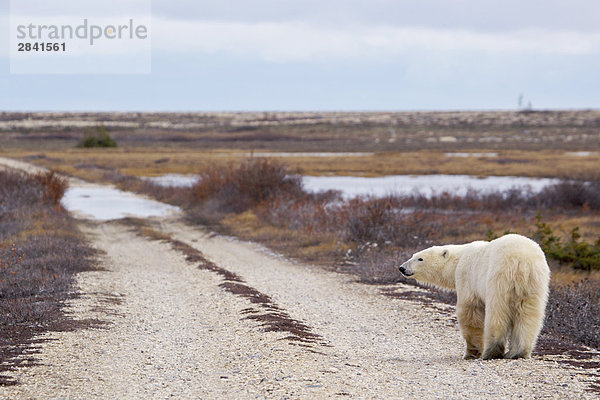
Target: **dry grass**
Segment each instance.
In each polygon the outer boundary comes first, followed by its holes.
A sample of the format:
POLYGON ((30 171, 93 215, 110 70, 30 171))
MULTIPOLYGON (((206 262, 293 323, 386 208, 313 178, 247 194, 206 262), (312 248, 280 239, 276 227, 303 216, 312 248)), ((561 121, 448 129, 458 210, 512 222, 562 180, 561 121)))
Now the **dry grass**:
POLYGON ((431 174, 435 173, 487 175, 558 176, 600 172, 600 111, 517 112, 473 112, 289 113, 0 113, 0 155, 22 158, 77 176, 98 179, 104 170, 115 171, 125 175, 148 176, 170 173, 200 173, 213 163, 239 162, 254 152, 374 152, 360 157, 285 157, 286 165, 310 175, 336 174, 349 175, 431 174), (75 149, 76 144, 84 136, 85 128, 103 125, 119 143, 120 149, 75 149), (447 157, 446 152, 474 152, 474 157, 447 157), (571 155, 572 150, 592 152, 586 156, 571 155))
MULTIPOLYGON (((567 152, 553 150, 531 151, 508 150, 496 151, 497 157, 453 157, 440 150, 426 150, 422 151, 382 152, 354 157, 309 157, 305 154, 297 157, 279 157, 276 152, 274 158, 286 164, 290 169, 309 175, 377 176, 403 174, 462 174, 482 176, 491 176, 572 177, 584 175, 600 175, 600 153, 594 153, 588 156, 570 156, 567 152)), ((85 179, 98 180, 108 171, 135 176, 155 176, 169 173, 190 174, 200 174, 212 165, 226 165, 232 162, 239 163, 253 153, 228 150, 192 150, 183 148, 162 150, 125 146, 117 149, 66 149, 50 151, 29 151, 7 148, 0 150, 0 156, 15 157, 85 179)), ((486 153, 486 149, 475 151, 486 153)))
POLYGON ((563 266, 554 266, 552 269, 552 280, 553 284, 559 286, 563 286, 568 285, 587 280, 598 282, 598 286, 600 287, 600 270, 587 271, 575 270, 571 268, 563 266))
POLYGON ((328 232, 311 232, 300 230, 294 230, 287 227, 277 226, 267 223, 258 216, 254 210, 249 210, 243 213, 230 215, 221 220, 217 229, 240 238, 261 243, 274 250, 292 257, 334 268, 343 259, 350 247, 335 235, 328 232))

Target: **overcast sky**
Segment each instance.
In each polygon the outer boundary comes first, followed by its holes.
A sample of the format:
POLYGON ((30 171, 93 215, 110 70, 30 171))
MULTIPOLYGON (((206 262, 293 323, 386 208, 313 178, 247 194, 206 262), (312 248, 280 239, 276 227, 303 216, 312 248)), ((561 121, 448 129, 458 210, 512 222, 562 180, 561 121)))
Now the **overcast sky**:
MULTIPOLYGON (((456 109, 516 109, 520 93, 535 108, 600 108, 600 21, 600 2, 595 0, 512 0, 496 1, 474 0, 305 0, 249 0, 211 1, 153 0, 151 9, 152 73, 144 75, 18 75, 9 73, 8 0, 0 0, 0 22, 2 26, 0 69, 0 110, 443 110, 456 109)), ((36 0, 14 0, 30 4, 38 16, 57 18, 68 14, 98 17, 115 13, 126 14, 129 6, 139 7, 145 0, 96 1, 60 0, 66 7, 57 7, 55 2, 36 0)))

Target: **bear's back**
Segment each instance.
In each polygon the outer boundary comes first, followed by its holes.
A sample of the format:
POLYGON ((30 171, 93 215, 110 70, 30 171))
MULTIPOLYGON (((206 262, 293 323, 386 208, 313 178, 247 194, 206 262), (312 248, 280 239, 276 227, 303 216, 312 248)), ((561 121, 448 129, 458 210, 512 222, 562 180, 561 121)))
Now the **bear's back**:
POLYGON ((519 256, 527 258, 536 258, 543 257, 545 260, 545 256, 539 245, 534 241, 524 236, 517 234, 508 234, 499 238, 489 242, 488 249, 492 251, 497 251, 515 256, 519 256))

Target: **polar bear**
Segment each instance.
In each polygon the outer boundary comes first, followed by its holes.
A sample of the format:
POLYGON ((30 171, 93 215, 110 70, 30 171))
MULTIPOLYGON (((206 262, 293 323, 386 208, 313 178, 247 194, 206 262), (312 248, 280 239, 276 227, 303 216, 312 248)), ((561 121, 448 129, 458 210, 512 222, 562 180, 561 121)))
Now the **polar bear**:
POLYGON ((549 290, 550 272, 545 256, 538 244, 522 235, 509 234, 491 241, 477 241, 461 245, 434 246, 416 253, 398 268, 401 273, 418 281, 444 288, 456 290, 457 298, 456 309, 459 325, 466 343, 465 359, 480 358, 486 359, 501 358, 529 358, 542 327, 549 290))

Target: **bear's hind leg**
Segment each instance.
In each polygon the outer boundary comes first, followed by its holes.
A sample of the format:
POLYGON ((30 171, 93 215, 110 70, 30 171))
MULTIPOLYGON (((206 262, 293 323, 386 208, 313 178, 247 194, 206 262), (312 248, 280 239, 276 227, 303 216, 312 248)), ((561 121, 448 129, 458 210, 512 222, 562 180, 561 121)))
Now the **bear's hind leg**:
POLYGON ((461 303, 457 304, 457 315, 462 334, 466 342, 466 347, 464 359, 478 359, 481 355, 483 343, 484 306, 482 302, 468 303, 469 304, 461 303))
POLYGON ((511 325, 510 314, 509 315, 507 304, 503 301, 499 299, 492 299, 486 304, 485 311, 484 334, 484 350, 482 356, 483 360, 504 358, 508 330, 511 325))
POLYGON ((516 310, 512 332, 510 338, 510 348, 505 357, 510 359, 525 358, 530 358, 533 349, 537 338, 543 326, 544 307, 544 303, 534 296, 521 301, 516 307, 516 310))

